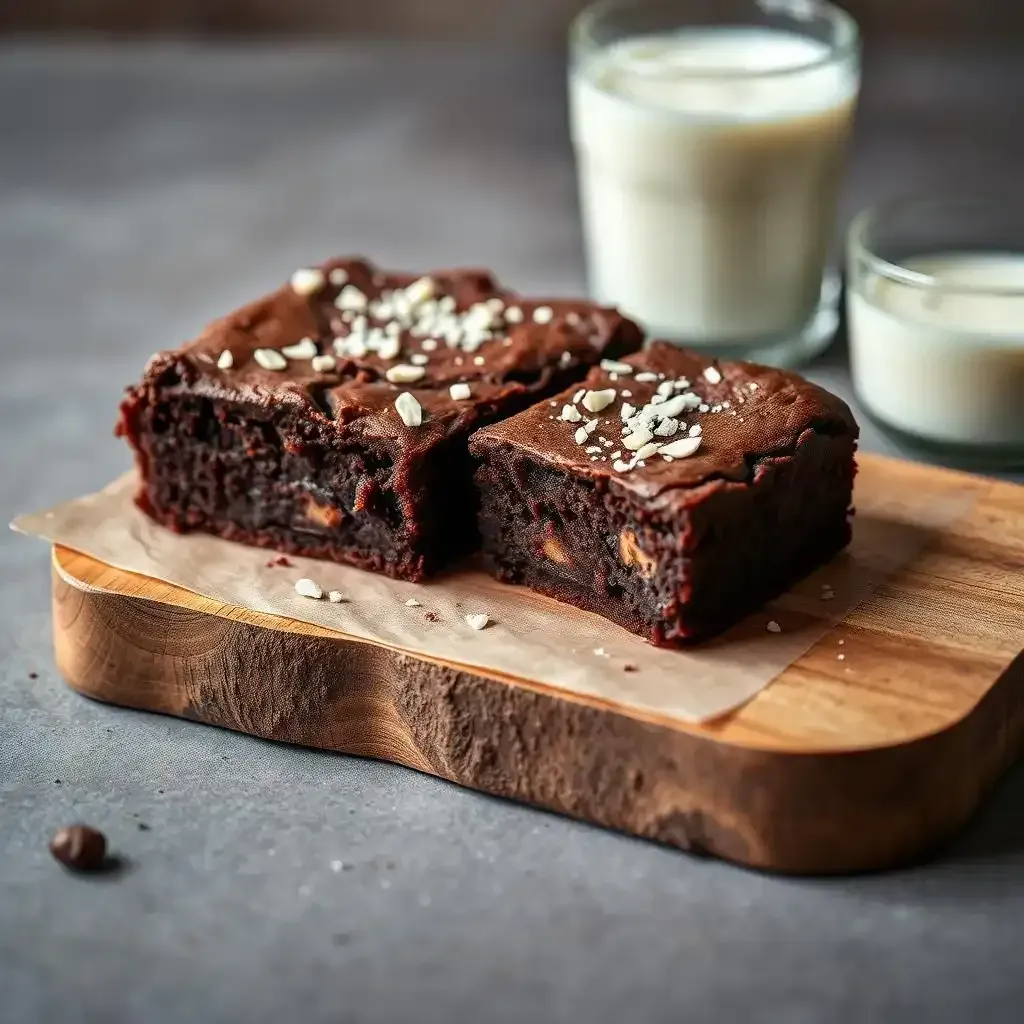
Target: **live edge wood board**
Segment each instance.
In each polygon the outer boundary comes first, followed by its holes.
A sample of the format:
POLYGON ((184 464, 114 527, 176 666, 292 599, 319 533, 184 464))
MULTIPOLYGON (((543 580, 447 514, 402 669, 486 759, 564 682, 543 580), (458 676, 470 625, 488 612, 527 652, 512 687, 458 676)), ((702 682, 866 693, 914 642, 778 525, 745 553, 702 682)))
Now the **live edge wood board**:
POLYGON ((1024 488, 910 464, 899 470, 934 482, 936 474, 976 495, 972 508, 745 707, 703 726, 651 716, 524 682, 399 653, 311 625, 222 605, 165 583, 121 571, 63 548, 54 549, 53 602, 57 664, 72 687, 98 700, 182 717, 271 739, 391 761, 483 791, 744 865, 791 873, 838 873, 880 868, 921 858, 958 829, 1024 745, 1024 488))

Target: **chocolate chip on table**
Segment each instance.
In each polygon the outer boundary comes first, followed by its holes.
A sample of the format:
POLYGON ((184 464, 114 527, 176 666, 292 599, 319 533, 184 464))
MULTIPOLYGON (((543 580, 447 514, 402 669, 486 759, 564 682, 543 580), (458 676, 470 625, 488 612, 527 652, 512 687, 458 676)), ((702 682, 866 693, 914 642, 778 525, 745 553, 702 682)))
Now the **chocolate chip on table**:
POLYGON ((86 872, 97 871, 103 867, 106 859, 106 838, 103 833, 86 825, 77 824, 60 829, 53 837, 50 843, 50 853, 66 867, 74 871, 86 872))

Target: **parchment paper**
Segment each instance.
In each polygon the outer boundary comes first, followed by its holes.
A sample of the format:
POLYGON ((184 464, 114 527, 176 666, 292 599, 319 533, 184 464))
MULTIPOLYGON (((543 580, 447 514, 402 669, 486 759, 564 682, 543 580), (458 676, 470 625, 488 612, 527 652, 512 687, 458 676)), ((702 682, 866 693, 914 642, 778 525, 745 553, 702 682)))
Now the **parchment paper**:
POLYGON ((942 527, 966 513, 975 495, 922 484, 919 474, 901 486, 898 473, 881 471, 874 462, 859 473, 854 539, 848 551, 771 605, 712 642, 684 651, 659 649, 602 618, 515 587, 502 586, 478 571, 462 571, 426 584, 413 584, 326 562, 289 556, 292 567, 267 567, 274 554, 198 534, 181 537, 156 525, 132 504, 133 474, 126 474, 101 491, 16 520, 12 528, 90 555, 115 567, 157 578, 217 601, 313 623, 369 642, 526 680, 648 712, 700 722, 723 714, 748 701, 800 656, 899 567, 912 560, 942 527), (325 591, 339 590, 346 599, 339 605, 298 596, 293 587, 299 577, 313 578, 325 591), (467 626, 466 614, 485 612, 492 622, 480 632, 467 626), (770 619, 781 625, 781 633, 766 630, 770 619), (411 597, 422 603, 418 608, 405 605, 411 597))

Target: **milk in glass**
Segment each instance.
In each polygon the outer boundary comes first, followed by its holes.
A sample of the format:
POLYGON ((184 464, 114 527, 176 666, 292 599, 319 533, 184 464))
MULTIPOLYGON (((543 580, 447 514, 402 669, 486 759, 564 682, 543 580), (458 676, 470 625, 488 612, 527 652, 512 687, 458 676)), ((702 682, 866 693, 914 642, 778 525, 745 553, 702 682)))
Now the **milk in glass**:
POLYGON ((834 225, 836 198, 859 80, 854 63, 832 60, 829 45, 814 38, 765 26, 690 29, 620 40, 583 57, 571 71, 570 98, 590 287, 594 297, 637 317, 650 332, 695 344, 735 343, 800 331, 817 309, 834 225))

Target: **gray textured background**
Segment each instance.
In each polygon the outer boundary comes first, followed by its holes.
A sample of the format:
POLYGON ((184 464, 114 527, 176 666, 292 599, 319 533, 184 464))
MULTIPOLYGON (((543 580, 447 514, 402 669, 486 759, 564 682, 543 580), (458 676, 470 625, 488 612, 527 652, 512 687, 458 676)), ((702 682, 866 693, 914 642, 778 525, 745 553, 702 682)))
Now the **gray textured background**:
MULTIPOLYGON (((912 870, 849 880, 784 880, 741 871, 460 790, 442 782, 385 765, 282 747, 193 725, 91 704, 65 690, 51 665, 47 553, 42 546, 5 533, 0 544, 0 1021, 684 1021, 1019 1021, 1024 1018, 1024 772, 1016 769, 965 835, 935 862, 912 870), (77 818, 103 827, 130 865, 119 877, 85 881, 64 875, 45 852, 50 831, 77 818)), ((347 249, 410 267, 469 262, 490 264, 519 288, 580 292, 583 280, 559 66, 528 55, 463 49, 49 49, 0 46, 0 459, 0 518, 98 487, 127 465, 127 456, 109 434, 118 395, 152 350, 177 344, 210 318, 278 283, 293 267, 347 249)), ((869 199, 908 191, 972 186, 1007 190, 1018 204, 1024 74, 1017 56, 905 53, 871 60, 843 216, 869 199)), ((812 369, 811 376, 846 393, 841 347, 812 369)), ((865 448, 886 451, 885 441, 868 425, 865 448)))

